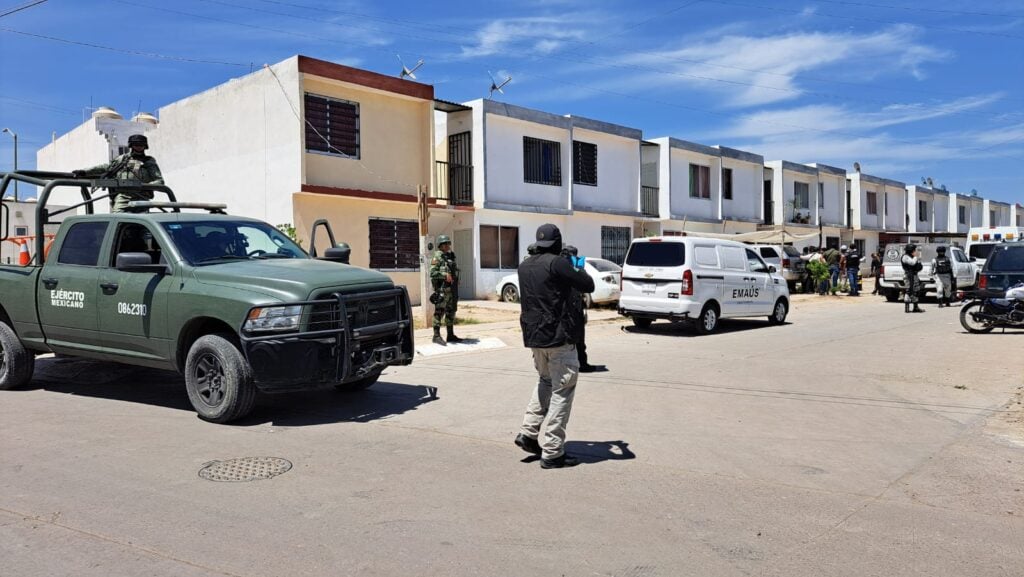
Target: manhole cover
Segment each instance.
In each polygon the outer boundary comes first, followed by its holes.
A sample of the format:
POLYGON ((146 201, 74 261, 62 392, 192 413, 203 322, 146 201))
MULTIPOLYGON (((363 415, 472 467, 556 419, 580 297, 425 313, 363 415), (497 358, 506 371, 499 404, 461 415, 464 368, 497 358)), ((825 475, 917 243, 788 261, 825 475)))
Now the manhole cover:
POLYGON ((245 482, 272 478, 288 471, 292 468, 292 463, 286 459, 270 457, 248 457, 221 461, 212 461, 204 465, 199 471, 199 476, 208 480, 222 482, 245 482))

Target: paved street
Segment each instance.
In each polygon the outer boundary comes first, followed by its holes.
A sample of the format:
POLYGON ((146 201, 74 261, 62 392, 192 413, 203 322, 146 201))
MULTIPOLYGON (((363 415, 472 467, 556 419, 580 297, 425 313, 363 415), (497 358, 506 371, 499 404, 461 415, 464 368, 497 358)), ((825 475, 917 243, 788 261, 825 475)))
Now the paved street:
POLYGON ((569 450, 586 456, 577 468, 546 471, 511 444, 535 379, 529 354, 506 328, 504 349, 431 357, 386 374, 381 383, 364 393, 315 392, 264 397, 251 418, 236 426, 208 425, 192 413, 179 377, 149 370, 58 359, 41 360, 32 390, 0 393, 0 574, 7 576, 85 576, 594 575, 637 577, 693 575, 866 576, 1024 576, 1024 333, 967 336, 958 325, 958 308, 904 316, 901 305, 866 296, 861 299, 813 298, 798 301, 787 325, 770 328, 764 320, 725 323, 722 334, 705 337, 662 323, 642 332, 612 321, 597 322, 588 332, 593 362, 606 363, 611 372, 581 375, 569 433, 569 450), (209 461, 258 456, 287 458, 294 468, 272 479, 243 483, 212 482, 196 474, 209 461), (439 387, 437 400, 427 398, 425 386, 439 387))

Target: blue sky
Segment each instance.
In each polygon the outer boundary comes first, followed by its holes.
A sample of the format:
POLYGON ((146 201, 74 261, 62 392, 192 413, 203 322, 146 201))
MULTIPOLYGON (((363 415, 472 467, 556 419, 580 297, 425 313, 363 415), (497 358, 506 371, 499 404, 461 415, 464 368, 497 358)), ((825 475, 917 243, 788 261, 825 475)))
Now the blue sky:
MULTIPOLYGON (((917 184, 926 175, 949 189, 1009 202, 1024 202, 1024 4, 1018 0, 810 0, 588 1, 450 2, 285 0, 53 0, 0 18, 0 125, 19 133, 21 167, 33 167, 36 149, 80 123, 87 106, 111 105, 127 116, 137 110, 149 111, 297 53, 391 74, 399 72, 398 53, 408 65, 425 59, 417 79, 435 85, 437 97, 461 102, 487 96, 488 72, 514 77, 501 100, 560 114, 586 116, 642 129, 647 138, 666 136, 751 150, 771 159, 826 163, 849 169, 856 160, 865 172, 917 184)), ((12 167, 12 138, 0 134, 0 171, 12 167)), ((1 14, 33 0, 0 0, 1 14)))

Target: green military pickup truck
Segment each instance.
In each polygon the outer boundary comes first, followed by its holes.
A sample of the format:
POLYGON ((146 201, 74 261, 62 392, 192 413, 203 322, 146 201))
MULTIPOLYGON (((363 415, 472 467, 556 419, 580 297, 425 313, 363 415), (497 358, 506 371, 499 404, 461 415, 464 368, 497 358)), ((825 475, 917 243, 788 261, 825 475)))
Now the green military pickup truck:
MULTIPOLYGON (((42 187, 37 206, 36 251, 29 266, 0 265, 0 390, 23 386, 31 380, 36 354, 53 353, 180 371, 184 375, 187 395, 200 417, 220 424, 240 418, 252 409, 257 391, 280 392, 333 385, 344 390, 372 386, 386 366, 411 364, 413 356, 413 325, 408 292, 384 274, 336 262, 341 258, 329 248, 323 260, 314 258, 273 226, 258 220, 225 215, 222 206, 178 204, 169 187, 144 186, 154 192, 167 194, 170 202, 135 202, 135 213, 94 214, 95 190, 125 183, 74 179, 69 173, 1 172, 0 199, 11 181, 18 180, 42 187), (54 187, 80 188, 84 202, 59 212, 48 213, 47 200, 54 187), (66 217, 50 247, 44 245, 43 226, 59 213, 84 207, 86 214, 66 217)), ((9 207, 4 206, 0 218, 0 237, 7 238, 9 207)))

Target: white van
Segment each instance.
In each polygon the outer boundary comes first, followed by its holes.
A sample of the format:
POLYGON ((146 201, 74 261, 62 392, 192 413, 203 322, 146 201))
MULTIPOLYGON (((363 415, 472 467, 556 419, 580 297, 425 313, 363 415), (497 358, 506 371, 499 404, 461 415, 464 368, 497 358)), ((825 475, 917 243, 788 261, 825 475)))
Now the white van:
POLYGON ((1024 242, 1024 227, 1004 226, 997 227, 978 227, 970 228, 967 237, 965 250, 968 257, 975 263, 978 273, 982 270, 989 254, 995 246, 1004 243, 1017 243, 1024 242))
POLYGON ((656 319, 692 321, 700 333, 710 333, 716 329, 720 318, 764 316, 774 325, 785 322, 789 306, 789 292, 786 281, 751 248, 736 241, 689 236, 636 239, 632 241, 623 266, 619 313, 631 318, 636 326, 643 328, 648 326, 656 319))

